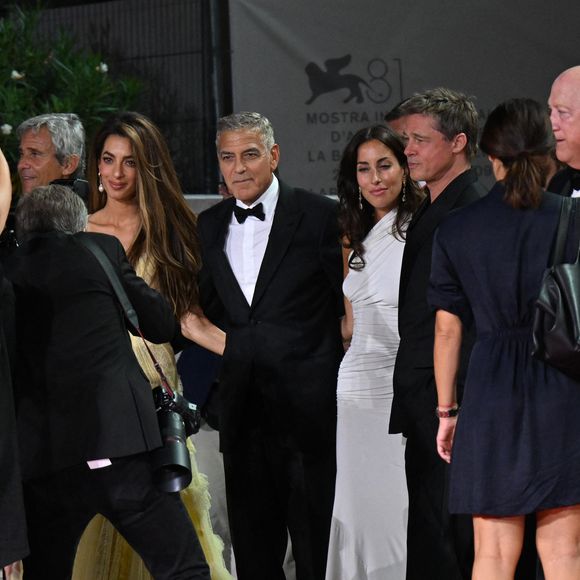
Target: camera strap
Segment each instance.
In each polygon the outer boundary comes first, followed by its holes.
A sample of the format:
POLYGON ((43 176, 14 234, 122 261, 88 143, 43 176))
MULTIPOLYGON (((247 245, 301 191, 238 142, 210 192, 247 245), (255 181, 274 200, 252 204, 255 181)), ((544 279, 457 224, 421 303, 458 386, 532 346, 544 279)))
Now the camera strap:
POLYGON ((88 251, 90 251, 100 264, 108 278, 115 294, 121 306, 125 316, 140 336, 149 355, 160 378, 161 386, 173 397, 174 393, 159 363, 153 354, 147 343, 140 329, 138 317, 122 284, 117 273, 108 257, 99 245, 98 246, 94 240, 87 236, 80 236, 76 238, 88 251))

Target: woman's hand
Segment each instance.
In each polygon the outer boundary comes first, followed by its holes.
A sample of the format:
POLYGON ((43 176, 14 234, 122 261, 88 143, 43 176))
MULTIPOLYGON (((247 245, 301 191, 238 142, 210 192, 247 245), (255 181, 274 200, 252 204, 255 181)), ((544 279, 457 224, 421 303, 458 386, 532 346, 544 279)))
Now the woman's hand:
POLYGON ((457 417, 449 417, 445 418, 440 418, 438 431, 436 439, 437 451, 441 458, 448 463, 451 463, 451 458, 454 435, 457 419, 457 417))
POLYGON ((186 313, 181 319, 181 331, 184 336, 203 347, 219 355, 223 355, 225 349, 226 337, 225 333, 207 319, 201 310, 197 310, 199 311, 186 313))

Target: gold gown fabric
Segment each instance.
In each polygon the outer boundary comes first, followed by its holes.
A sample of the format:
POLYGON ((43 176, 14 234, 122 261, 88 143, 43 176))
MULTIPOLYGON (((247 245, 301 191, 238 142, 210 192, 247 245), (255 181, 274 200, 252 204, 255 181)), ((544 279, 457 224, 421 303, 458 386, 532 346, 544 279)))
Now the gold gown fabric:
MULTIPOLYGON (((110 523, 102 515, 97 515, 87 526, 78 548, 73 574, 73 580, 151 580, 151 577, 140 558, 110 523)), ((188 441, 192 470, 192 483, 180 494, 190 516, 210 568, 212 580, 232 580, 232 576, 226 569, 223 558, 223 542, 213 531, 209 513, 210 501, 207 478, 198 471, 195 456, 195 449, 190 437, 188 441)), ((171 386, 178 385, 178 391, 182 389, 177 370, 174 353, 170 344, 147 344, 160 364, 171 386)), ((131 335, 133 349, 140 364, 153 387, 160 384, 158 375, 141 339, 131 335)), ((152 276, 152 265, 142 256, 137 265, 137 274, 150 283, 152 276)))

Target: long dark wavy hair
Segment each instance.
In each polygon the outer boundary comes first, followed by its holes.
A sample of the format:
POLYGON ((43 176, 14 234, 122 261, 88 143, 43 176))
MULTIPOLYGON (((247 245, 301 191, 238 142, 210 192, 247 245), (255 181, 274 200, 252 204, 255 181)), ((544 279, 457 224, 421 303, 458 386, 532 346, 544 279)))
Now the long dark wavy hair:
POLYGON ((506 169, 506 174, 503 180, 505 187, 504 201, 515 208, 535 208, 539 206, 546 183, 551 163, 550 159, 555 143, 546 106, 530 98, 514 98, 501 103, 489 115, 484 126, 479 148, 485 153, 500 160, 506 169))
POLYGON ((417 185, 410 179, 407 159, 404 153, 405 145, 401 137, 385 125, 374 125, 357 131, 345 148, 340 164, 337 185, 339 200, 339 224, 344 246, 352 251, 349 261, 349 267, 356 270, 364 269, 365 263, 364 256, 365 250, 363 241, 375 223, 374 208, 362 197, 362 209, 359 200, 359 188, 357 178, 357 160, 359 147, 369 141, 375 140, 379 141, 392 151, 398 162, 403 169, 406 179, 405 196, 399 195, 397 202, 397 212, 393 228, 393 234, 400 239, 405 239, 405 226, 423 199, 423 194, 417 185))
POLYGON ((106 192, 98 192, 98 164, 106 140, 111 134, 126 138, 130 141, 137 170, 136 194, 141 222, 140 230, 128 253, 129 260, 134 267, 144 253, 154 262, 154 278, 151 282, 171 304, 177 318, 198 305, 198 291, 196 279, 201 264, 195 216, 184 199, 176 172, 166 142, 158 128, 152 121, 140 113, 122 112, 108 118, 95 137, 90 151, 88 175, 90 186, 89 209, 91 213, 103 209, 107 200, 106 192))

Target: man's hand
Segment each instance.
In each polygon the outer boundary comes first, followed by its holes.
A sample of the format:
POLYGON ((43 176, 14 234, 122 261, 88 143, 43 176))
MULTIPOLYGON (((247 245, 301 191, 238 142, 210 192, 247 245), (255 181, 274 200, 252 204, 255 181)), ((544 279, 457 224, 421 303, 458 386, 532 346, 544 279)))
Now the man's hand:
POLYGON ((457 417, 450 417, 448 418, 440 418, 438 431, 436 439, 437 447, 437 451, 441 458, 449 464, 451 461, 451 457, 455 430, 457 419, 457 417))

